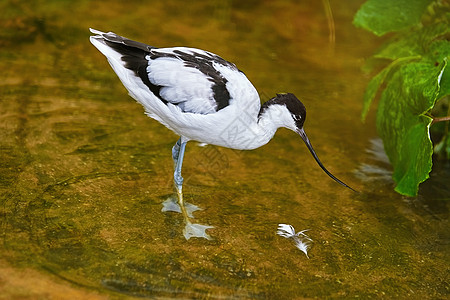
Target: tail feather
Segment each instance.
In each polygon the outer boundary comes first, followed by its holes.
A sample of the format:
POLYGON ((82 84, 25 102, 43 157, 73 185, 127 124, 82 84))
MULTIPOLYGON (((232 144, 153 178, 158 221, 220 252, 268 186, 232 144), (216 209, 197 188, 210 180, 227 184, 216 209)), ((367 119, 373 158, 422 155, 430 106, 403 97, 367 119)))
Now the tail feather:
POLYGON ((127 39, 112 32, 105 33, 94 29, 89 30, 96 35, 90 37, 90 40, 93 45, 109 59, 118 59, 126 63, 123 66, 138 73, 137 69, 143 65, 147 65, 147 61, 145 58, 154 47, 138 42, 127 39))
POLYGON ((90 41, 107 59, 109 63, 131 96, 138 102, 143 105, 147 114, 169 128, 173 130, 160 116, 167 114, 167 107, 164 101, 158 98, 160 87, 155 85, 150 82, 147 72, 148 61, 146 57, 154 47, 127 39, 112 32, 105 33, 94 29, 89 30, 96 35, 90 36, 90 41))
POLYGON ((96 35, 90 37, 91 42, 101 53, 105 55, 114 70, 127 88, 131 96, 145 105, 140 97, 134 94, 133 90, 129 88, 129 75, 127 70, 132 71, 135 76, 141 79, 144 84, 148 87, 153 94, 159 96, 160 87, 155 85, 150 82, 147 72, 148 61, 146 57, 154 47, 122 37, 112 32, 105 33, 91 28, 90 31, 96 35))
POLYGON ((95 36, 91 36, 91 42, 92 40, 93 39, 102 40, 106 43, 114 45, 117 49, 116 51, 119 51, 121 49, 128 49, 125 47, 120 48, 120 45, 128 46, 129 47, 139 49, 143 51, 148 52, 152 49, 153 49, 157 48, 140 42, 134 41, 118 35, 112 32, 108 32, 108 33, 103 32, 90 28, 90 31, 95 34, 97 34, 95 36))

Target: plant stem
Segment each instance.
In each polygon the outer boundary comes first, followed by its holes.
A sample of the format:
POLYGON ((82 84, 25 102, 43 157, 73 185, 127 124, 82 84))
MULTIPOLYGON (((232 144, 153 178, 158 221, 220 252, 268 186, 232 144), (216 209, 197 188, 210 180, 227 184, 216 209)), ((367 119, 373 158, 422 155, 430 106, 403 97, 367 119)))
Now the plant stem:
POLYGON ((444 117, 434 117, 431 125, 432 125, 438 122, 450 121, 450 116, 446 116, 444 117))

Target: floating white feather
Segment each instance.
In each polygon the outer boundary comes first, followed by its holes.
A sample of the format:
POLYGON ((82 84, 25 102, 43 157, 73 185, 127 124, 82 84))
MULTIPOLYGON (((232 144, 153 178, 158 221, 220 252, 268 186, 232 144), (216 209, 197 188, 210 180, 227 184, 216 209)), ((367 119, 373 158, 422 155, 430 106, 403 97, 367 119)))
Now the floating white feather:
POLYGON ((283 237, 292 239, 293 240, 296 247, 300 250, 305 253, 305 254, 309 259, 308 252, 312 239, 307 236, 304 232, 308 231, 308 228, 307 230, 303 230, 296 233, 294 228, 292 225, 286 224, 279 224, 277 234, 283 237))

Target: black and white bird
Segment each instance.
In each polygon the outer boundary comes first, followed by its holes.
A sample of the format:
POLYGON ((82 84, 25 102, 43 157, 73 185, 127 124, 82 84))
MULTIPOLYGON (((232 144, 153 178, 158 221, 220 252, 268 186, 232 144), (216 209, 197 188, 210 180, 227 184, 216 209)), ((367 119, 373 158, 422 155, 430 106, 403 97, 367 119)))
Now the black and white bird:
POLYGON ((187 224, 185 231, 186 238, 193 236, 204 236, 204 231, 208 226, 190 223, 184 207, 182 192, 183 179, 181 175, 181 170, 186 143, 191 140, 234 149, 249 150, 263 146, 271 140, 278 128, 285 127, 299 134, 321 168, 335 181, 346 187, 351 188, 333 175, 323 166, 315 152, 303 128, 306 116, 305 106, 292 93, 281 93, 261 105, 257 90, 242 72, 232 63, 213 53, 199 49, 183 47, 157 48, 119 36, 112 32, 105 33, 94 29, 89 29, 94 35, 89 38, 91 42, 106 58, 117 75, 132 97, 143 106, 147 115, 161 123, 181 137, 172 148, 172 154, 175 165, 174 178, 180 208, 186 218, 187 224))

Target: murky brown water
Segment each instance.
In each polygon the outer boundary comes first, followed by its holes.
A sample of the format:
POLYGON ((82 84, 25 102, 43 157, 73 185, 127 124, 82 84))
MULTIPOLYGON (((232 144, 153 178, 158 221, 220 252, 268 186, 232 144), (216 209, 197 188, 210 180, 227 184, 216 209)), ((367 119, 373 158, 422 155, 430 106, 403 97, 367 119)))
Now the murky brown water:
POLYGON ((417 198, 404 198, 392 191, 388 164, 375 157, 383 151, 366 152, 377 142, 372 114, 365 125, 360 122, 361 98, 368 79, 360 70, 364 60, 380 42, 351 25, 352 16, 361 2, 331 3, 336 24, 336 44, 330 45, 327 18, 321 2, 295 1, 205 1, 192 3, 173 1, 13 1, 0 4, 2 29, 0 33, 0 206, 1 224, 0 299, 124 298, 135 296, 170 298, 318 298, 381 297, 446 298, 449 294, 449 166, 442 166, 422 188, 417 198), (173 194, 171 148, 178 138, 163 126, 145 116, 142 108, 129 97, 102 55, 88 42, 89 27, 116 33, 157 46, 190 46, 210 50, 237 64, 256 86, 264 102, 279 92, 291 91, 301 98, 309 111, 305 129, 323 162, 334 174, 362 193, 355 194, 332 181, 317 166, 299 137, 287 130, 280 130, 269 144, 257 150, 245 152, 189 143, 183 167, 185 199, 204 209, 194 214, 197 221, 216 227, 208 231, 214 240, 182 238, 183 218, 177 213, 161 213, 162 202, 173 194), (298 230, 309 229, 308 234, 313 240, 308 259, 288 240, 275 234, 279 223, 290 223, 298 230))

